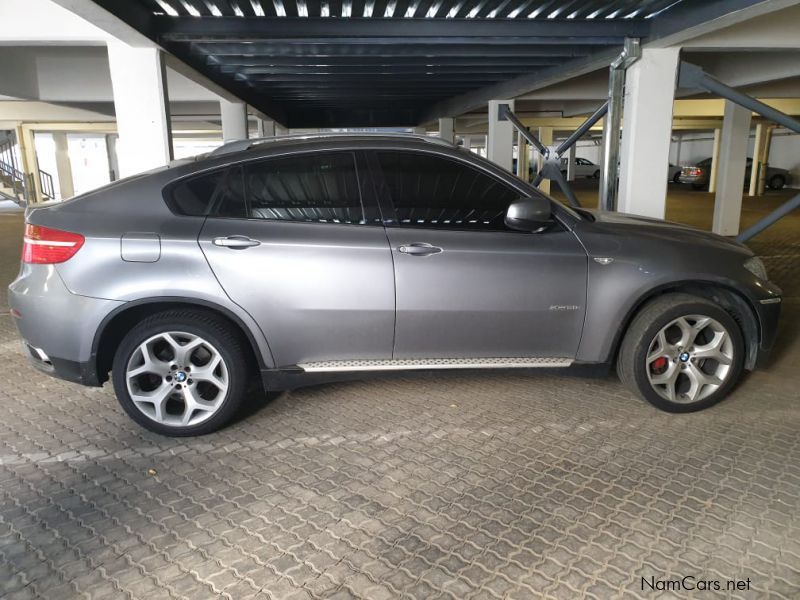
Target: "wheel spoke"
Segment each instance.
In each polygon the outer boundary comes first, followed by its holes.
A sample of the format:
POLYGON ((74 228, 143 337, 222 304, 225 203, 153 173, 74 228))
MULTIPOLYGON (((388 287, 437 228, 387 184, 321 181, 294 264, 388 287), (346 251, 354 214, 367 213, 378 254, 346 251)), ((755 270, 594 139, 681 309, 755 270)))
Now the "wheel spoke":
POLYGON ((152 404, 154 411, 154 420, 160 423, 164 422, 166 402, 175 390, 170 384, 165 382, 157 388, 151 392, 147 392, 131 393, 132 400, 136 403, 141 403, 152 404))
MULTIPOLYGON (((665 331, 662 329, 657 335, 654 341, 658 343, 657 349, 650 352, 647 357, 647 361, 648 365, 655 360, 663 356, 665 357, 669 357, 669 353, 675 348, 667 342, 665 331)), ((652 349, 653 344, 651 344, 652 349)))
POLYGON ((728 334, 723 331, 716 331, 713 340, 705 345, 695 346, 692 350, 692 356, 698 359, 712 359, 723 365, 728 365, 732 364, 732 358, 723 353, 723 348, 728 338, 728 334))

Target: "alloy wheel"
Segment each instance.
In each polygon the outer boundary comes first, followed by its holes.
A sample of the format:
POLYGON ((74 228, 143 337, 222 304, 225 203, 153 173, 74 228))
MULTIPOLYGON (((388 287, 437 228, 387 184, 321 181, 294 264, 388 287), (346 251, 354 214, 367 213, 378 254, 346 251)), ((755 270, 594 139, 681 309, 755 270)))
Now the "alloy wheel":
POLYGON ((650 344, 646 359, 646 369, 649 381, 654 390, 664 399, 678 403, 693 403, 707 398, 723 385, 731 372, 734 359, 734 345, 732 337, 725 327, 713 318, 702 315, 688 315, 674 319, 660 330, 650 344))
POLYGON ((125 379, 131 399, 138 410, 155 422, 171 426, 194 426, 210 418, 222 405, 226 397, 229 385, 228 367, 218 349, 208 341, 197 335, 179 331, 158 333, 139 344, 129 358, 126 369, 125 379))

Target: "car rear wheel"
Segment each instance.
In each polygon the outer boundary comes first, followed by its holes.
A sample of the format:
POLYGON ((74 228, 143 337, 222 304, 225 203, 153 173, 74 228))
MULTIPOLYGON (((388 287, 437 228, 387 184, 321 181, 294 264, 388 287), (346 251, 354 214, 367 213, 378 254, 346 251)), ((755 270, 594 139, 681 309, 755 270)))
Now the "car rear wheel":
POLYGON ((672 181, 676 184, 680 183, 680 179, 681 173, 682 172, 678 171, 673 175, 672 181))
POLYGON ((775 175, 769 179, 769 187, 774 190, 780 190, 784 187, 786 182, 785 178, 781 175, 775 175))
POLYGON ((743 370, 745 347, 740 327, 731 315, 717 305, 705 299, 686 294, 667 294, 649 303, 637 314, 627 331, 619 353, 617 370, 621 380, 631 389, 656 407, 669 412, 692 412, 709 407, 726 397, 736 384, 743 370))
POLYGON ((112 379, 117 397, 124 410, 139 424, 156 433, 173 436, 202 435, 219 429, 233 417, 244 401, 248 380, 248 363, 241 341, 225 324, 211 314, 201 311, 177 310, 163 312, 143 320, 126 335, 116 352, 112 370, 112 379))
POLYGON ((597 171, 596 169, 592 176, 595 179, 599 179, 600 177, 600 170, 598 169, 597 171))

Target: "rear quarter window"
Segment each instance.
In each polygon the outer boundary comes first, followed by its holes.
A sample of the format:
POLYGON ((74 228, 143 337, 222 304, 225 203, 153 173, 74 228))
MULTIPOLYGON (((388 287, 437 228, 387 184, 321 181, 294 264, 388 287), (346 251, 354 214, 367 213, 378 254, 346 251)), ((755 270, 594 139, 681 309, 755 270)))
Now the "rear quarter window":
POLYGON ((247 214, 243 188, 243 177, 241 167, 234 167, 187 178, 171 185, 166 189, 165 199, 169 207, 174 213, 187 216, 212 216, 236 218, 245 218, 247 214))

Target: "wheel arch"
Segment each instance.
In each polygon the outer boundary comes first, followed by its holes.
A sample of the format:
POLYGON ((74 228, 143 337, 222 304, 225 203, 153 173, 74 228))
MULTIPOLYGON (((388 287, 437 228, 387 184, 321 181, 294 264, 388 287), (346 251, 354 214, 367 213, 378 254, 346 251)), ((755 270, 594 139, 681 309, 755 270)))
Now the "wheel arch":
POLYGON ((90 364, 94 369, 98 383, 107 382, 116 348, 125 335, 133 326, 144 318, 162 311, 182 308, 191 309, 199 309, 213 314, 231 324, 247 343, 255 366, 260 372, 268 368, 254 334, 241 318, 230 310, 218 304, 200 299, 180 297, 158 297, 141 299, 128 302, 118 307, 106 316, 100 324, 93 339, 90 356, 90 364))
POLYGON ((754 306, 745 295, 731 287, 716 281, 690 281, 672 282, 649 290, 639 297, 626 314, 621 328, 617 331, 612 347, 611 360, 616 362, 625 333, 629 328, 634 318, 647 303, 660 296, 671 293, 684 293, 704 298, 716 302, 731 315, 741 328, 747 351, 745 359, 745 368, 750 371, 755 367, 761 335, 760 325, 754 306))

